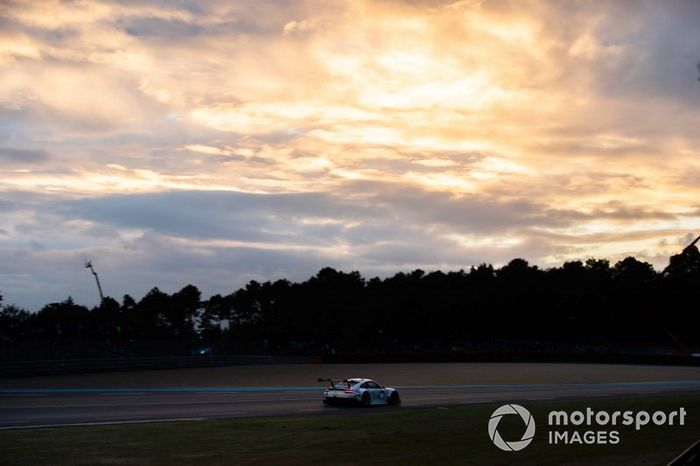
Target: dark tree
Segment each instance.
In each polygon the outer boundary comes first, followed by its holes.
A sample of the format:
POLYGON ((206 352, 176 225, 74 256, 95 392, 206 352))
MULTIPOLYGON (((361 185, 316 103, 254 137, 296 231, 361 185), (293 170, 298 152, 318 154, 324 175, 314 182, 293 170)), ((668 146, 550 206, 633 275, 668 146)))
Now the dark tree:
POLYGON ((13 305, 0 306, 0 341, 9 343, 18 341, 27 336, 28 329, 27 325, 30 318, 30 313, 13 305))
POLYGON ((298 283, 282 280, 261 282, 251 281, 236 291, 202 300, 199 289, 190 284, 171 295, 153 287, 138 303, 127 294, 120 303, 109 297, 91 311, 70 299, 46 305, 35 315, 11 306, 0 307, 0 359, 166 355, 184 355, 205 347, 218 354, 278 353, 283 354, 385 353, 508 352, 545 351, 558 352, 615 350, 644 347, 687 352, 692 348, 700 348, 700 253, 693 242, 680 254, 674 255, 664 273, 657 273, 650 264, 629 256, 613 265, 603 259, 576 260, 543 270, 518 257, 499 268, 487 263, 465 270, 447 272, 416 270, 366 279, 356 271, 346 272, 328 267, 307 280, 298 283))
POLYGON ((200 304, 201 294, 197 287, 190 284, 186 286, 171 296, 169 304, 164 312, 164 314, 169 326, 176 337, 186 340, 192 341, 195 335, 194 328, 195 320, 200 309, 200 304))

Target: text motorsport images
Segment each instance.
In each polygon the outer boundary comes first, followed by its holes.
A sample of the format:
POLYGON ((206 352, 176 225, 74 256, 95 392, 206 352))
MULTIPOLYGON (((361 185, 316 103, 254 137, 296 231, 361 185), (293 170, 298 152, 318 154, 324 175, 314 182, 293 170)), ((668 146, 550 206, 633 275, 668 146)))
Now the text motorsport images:
MULTIPOLYGON (((551 445, 602 445, 606 444, 615 445, 621 442, 622 436, 619 427, 633 428, 637 431, 650 424, 658 426, 684 426, 687 412, 684 407, 669 412, 661 411, 650 412, 642 410, 636 411, 619 411, 596 410, 588 407, 581 411, 577 410, 573 411, 555 410, 550 411, 547 417, 547 442, 551 445)), ((507 404, 496 409, 490 417, 488 425, 488 431, 491 441, 500 449, 506 451, 518 451, 523 449, 531 443, 535 436, 536 426, 535 419, 527 409, 517 404, 507 404), (499 423, 503 417, 510 415, 519 415, 525 425, 525 431, 520 439, 505 441, 498 430, 499 423)))

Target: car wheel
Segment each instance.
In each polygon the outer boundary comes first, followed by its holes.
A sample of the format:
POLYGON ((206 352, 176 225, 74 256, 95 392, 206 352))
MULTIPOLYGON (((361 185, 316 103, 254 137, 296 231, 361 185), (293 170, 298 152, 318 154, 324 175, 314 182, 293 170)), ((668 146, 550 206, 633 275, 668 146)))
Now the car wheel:
POLYGON ((393 405, 397 405, 401 404, 401 400, 399 395, 398 392, 393 391, 390 395, 388 399, 388 404, 393 405))
POLYGON ((371 403, 371 399, 369 393, 366 392, 362 395, 361 400, 361 405, 364 407, 369 407, 371 403))

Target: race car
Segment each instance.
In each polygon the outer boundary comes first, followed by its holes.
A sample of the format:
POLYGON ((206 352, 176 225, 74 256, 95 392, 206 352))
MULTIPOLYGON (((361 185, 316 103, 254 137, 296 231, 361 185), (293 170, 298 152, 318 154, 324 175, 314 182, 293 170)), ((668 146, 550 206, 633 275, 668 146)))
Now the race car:
POLYGON ((364 406, 377 405, 399 405, 401 401, 398 391, 396 389, 382 386, 373 380, 365 378, 353 378, 341 380, 335 379, 323 379, 319 378, 318 382, 329 382, 329 387, 324 391, 322 400, 324 404, 352 404, 364 406))

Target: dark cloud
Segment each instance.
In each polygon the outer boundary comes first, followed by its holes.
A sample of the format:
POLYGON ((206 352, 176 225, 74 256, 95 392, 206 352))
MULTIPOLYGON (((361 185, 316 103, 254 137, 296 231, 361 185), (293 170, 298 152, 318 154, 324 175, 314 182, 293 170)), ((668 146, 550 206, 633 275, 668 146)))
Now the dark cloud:
POLYGON ((656 209, 652 209, 643 207, 627 206, 620 202, 612 201, 601 208, 594 210, 589 216, 594 219, 601 218, 605 218, 626 221, 626 220, 633 221, 644 219, 647 220, 674 220, 678 218, 676 214, 656 209))
MULTIPOLYGON (((198 25, 189 23, 184 21, 155 18, 142 17, 140 18, 130 18, 124 21, 120 24, 127 33, 133 36, 148 38, 173 39, 182 39, 198 35, 206 31, 203 27, 198 25)), ((207 30, 207 35, 211 32, 207 30)))
POLYGON ((66 217, 77 218, 129 228, 145 229, 182 237, 205 239, 221 239, 266 242, 288 242, 329 241, 323 239, 329 227, 318 227, 299 223, 302 218, 329 218, 341 220, 368 215, 368 209, 324 194, 252 194, 236 192, 206 191, 179 191, 82 199, 63 202, 57 207, 66 217))
POLYGON ((574 210, 557 209, 528 199, 504 200, 486 195, 459 195, 441 191, 429 191, 392 184, 365 182, 348 184, 348 190, 352 192, 365 192, 369 193, 365 201, 374 206, 382 206, 396 218, 403 222, 412 221, 414 225, 428 225, 435 224, 449 227, 460 233, 486 233, 503 232, 521 227, 533 226, 546 227, 563 227, 587 216, 574 210))
MULTIPOLYGON (((281 0, 279 1, 253 2, 240 4, 233 2, 200 2, 196 4, 178 5, 177 11, 192 14, 192 18, 186 19, 170 17, 165 18, 152 16, 145 12, 140 16, 125 16, 116 21, 115 25, 130 35, 147 40, 169 40, 175 43, 199 37, 214 37, 234 34, 244 36, 273 36, 281 34, 285 22, 295 19, 303 19, 306 15, 311 14, 319 7, 311 2, 304 2, 281 0)), ((129 2, 130 5, 152 7, 154 2, 129 2)), ((172 10, 173 4, 164 1, 163 8, 172 10)), ((122 2, 115 2, 122 6, 122 2)))
POLYGON ((49 138, 51 131, 49 127, 34 119, 34 112, 27 108, 9 108, 0 106, 0 141, 3 145, 10 144, 16 144, 16 141, 21 141, 26 144, 31 144, 38 140, 45 140, 49 138))
MULTIPOLYGON (((640 29, 634 37, 638 49, 643 52, 643 58, 637 65, 631 67, 634 72, 630 77, 630 83, 636 86, 638 91, 647 94, 660 94, 675 98, 684 103, 689 99, 698 98, 698 89, 695 72, 695 65, 698 59, 698 49, 697 45, 700 41, 700 2, 677 0, 661 4, 651 1, 640 29)), ((621 91, 624 86, 615 86, 616 91, 621 91)))
MULTIPOLYGON (((464 234, 489 234, 514 230, 525 227, 562 227, 587 216, 573 211, 555 209, 525 200, 504 201, 476 196, 458 196, 442 192, 432 192, 379 184, 366 196, 358 197, 316 193, 290 194, 255 194, 220 191, 184 191, 112 196, 65 201, 52 208, 66 217, 136 229, 144 229, 185 238, 294 243, 331 243, 342 240, 379 241, 396 238, 396 228, 402 225, 419 228, 436 225, 464 234)), ((356 192, 356 185, 350 192, 356 192)))
POLYGON ((122 6, 137 7, 145 7, 145 8, 157 6, 167 9, 174 9, 177 11, 186 11, 198 15, 205 14, 207 5, 211 5, 217 3, 210 1, 188 2, 178 2, 175 4, 170 0, 105 0, 102 2, 118 7, 122 6))
POLYGON ((44 162, 50 159, 50 154, 46 151, 42 149, 20 149, 16 148, 0 147, 0 160, 32 164, 44 162))
POLYGON ((21 41, 22 36, 29 36, 43 42, 50 43, 55 46, 60 46, 69 43, 74 39, 79 38, 81 32, 74 28, 66 27, 61 27, 48 29, 32 25, 26 24, 15 18, 4 16, 0 18, 0 30, 6 35, 12 35, 21 41))
POLYGON ((52 204, 58 201, 57 196, 53 196, 41 193, 37 193, 25 191, 8 191, 0 193, 0 212, 8 213, 22 211, 35 211, 39 209, 43 206, 52 204))
MULTIPOLYGON (((698 94, 695 65, 699 57, 697 45, 700 41, 700 2, 693 0, 673 0, 665 2, 639 1, 631 9, 628 2, 612 0, 588 4, 584 2, 561 2, 554 4, 553 9, 558 17, 581 18, 578 24, 567 21, 560 24, 569 28, 570 32, 562 30, 558 34, 572 41, 576 39, 569 34, 583 33, 582 28, 590 27, 601 49, 617 47, 620 51, 608 60, 598 56, 587 60, 579 58, 573 59, 565 79, 576 81, 577 77, 589 77, 606 98, 622 99, 627 98, 660 98, 669 99, 683 105, 696 101, 698 94), (591 22, 591 18, 597 18, 597 22, 591 22)), ((644 115, 651 118, 655 115, 644 115)))

